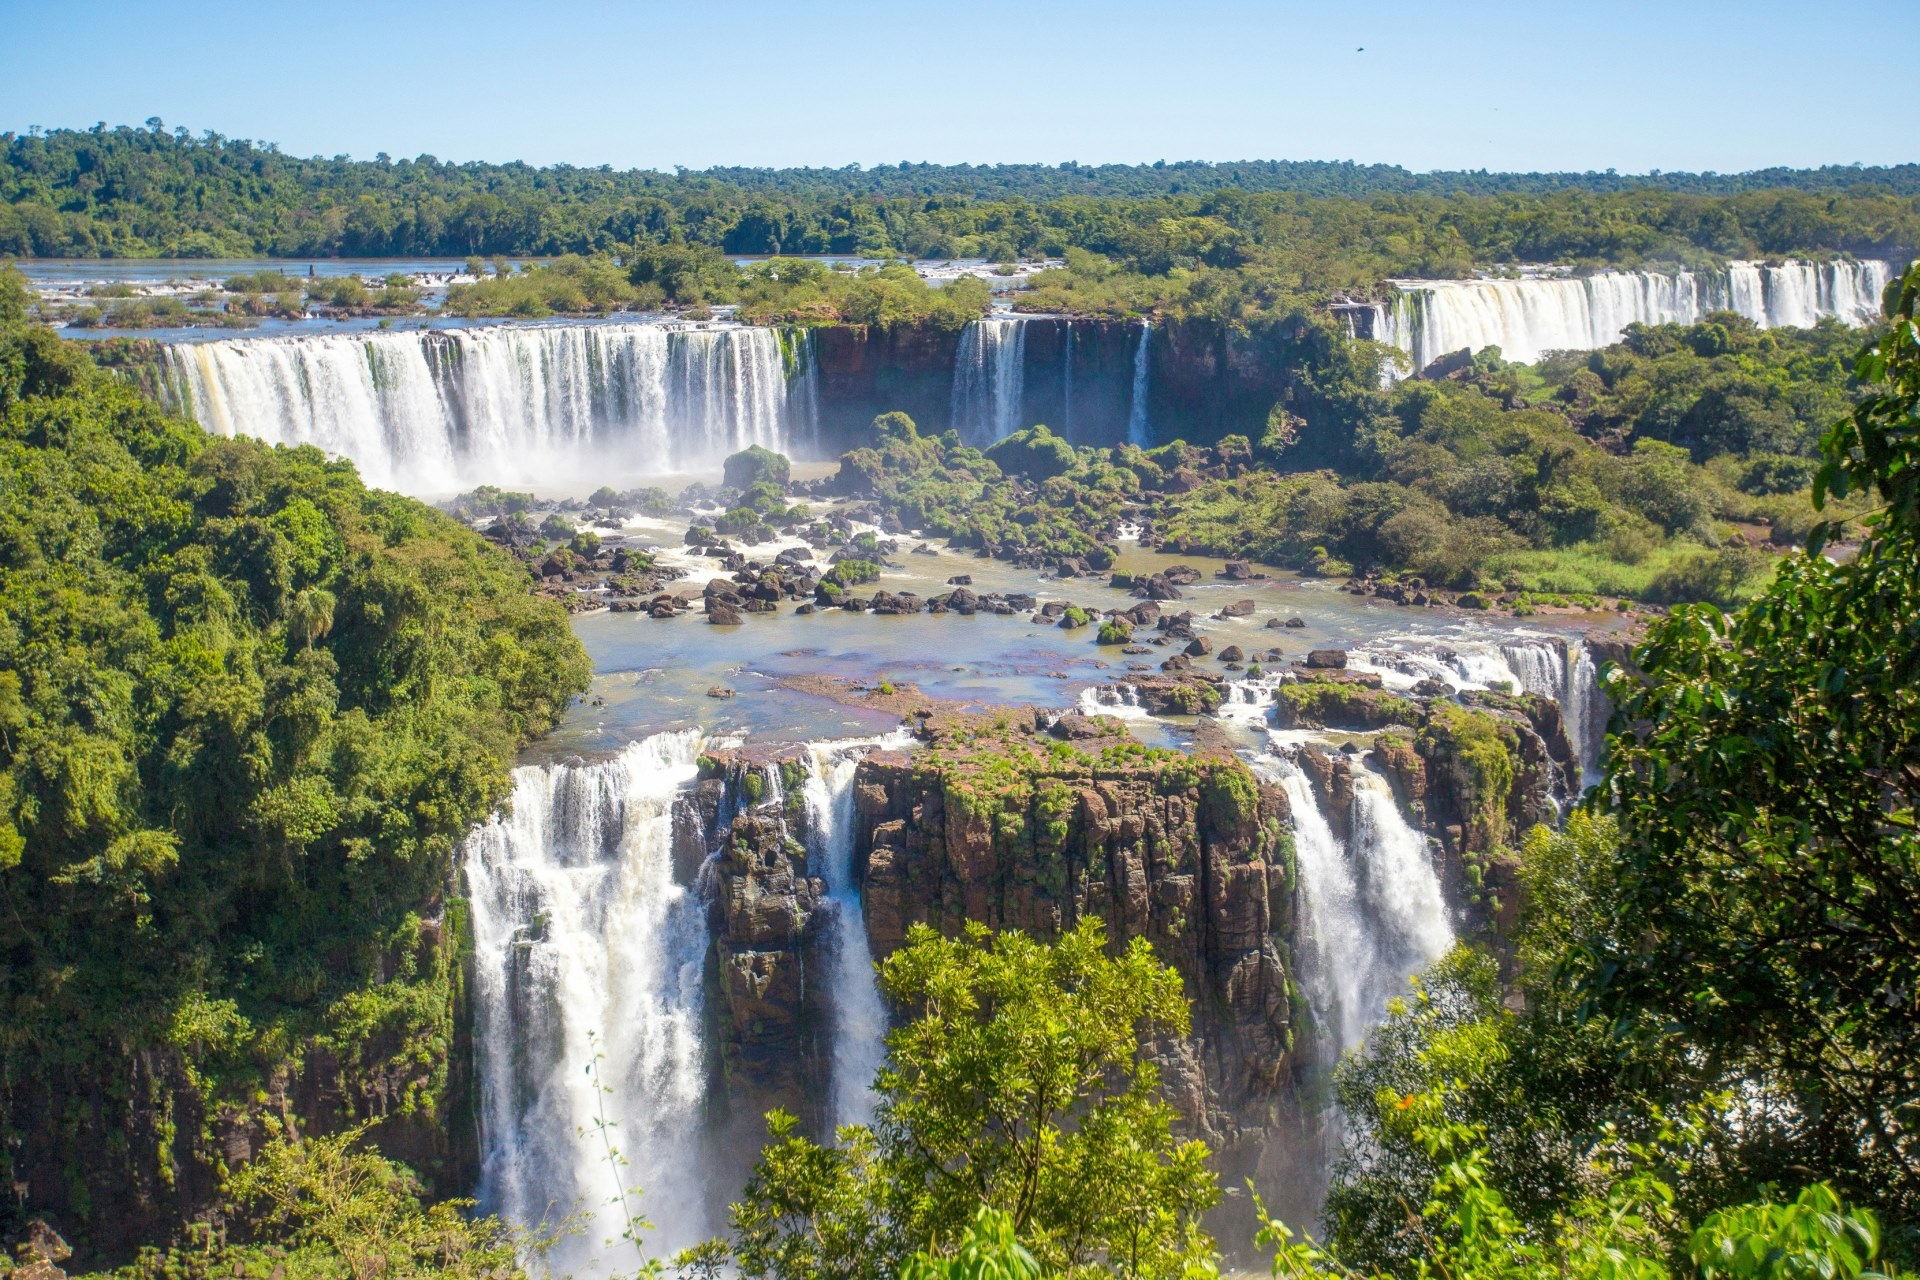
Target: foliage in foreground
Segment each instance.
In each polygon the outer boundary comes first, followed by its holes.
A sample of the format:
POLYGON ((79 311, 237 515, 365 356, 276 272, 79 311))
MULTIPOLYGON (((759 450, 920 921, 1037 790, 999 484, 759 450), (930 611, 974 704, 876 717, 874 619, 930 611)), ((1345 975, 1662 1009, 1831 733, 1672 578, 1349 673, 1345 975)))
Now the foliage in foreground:
POLYGON ((1501 1265, 1599 1275, 1858 1275, 1880 1252, 1913 1258, 1920 1189, 1914 1142, 1920 1096, 1915 989, 1920 980, 1920 857, 1913 817, 1920 748, 1913 731, 1920 688, 1920 592, 1920 269, 1904 280, 1890 328, 1862 350, 1855 372, 1866 396, 1827 436, 1817 496, 1867 495, 1866 542, 1843 564, 1811 552, 1786 560, 1769 588, 1737 614, 1691 605, 1656 625, 1609 687, 1619 708, 1595 815, 1576 815, 1564 833, 1536 832, 1522 853, 1525 923, 1507 959, 1518 973, 1503 985, 1493 959, 1461 953, 1436 968, 1340 1074, 1353 1138, 1327 1206, 1328 1253, 1288 1253, 1289 1266, 1325 1262, 1397 1275, 1502 1275, 1501 1265))
POLYGON ((0 1146, 0 1176, 32 1185, 29 1209, 53 1213, 67 1231, 120 1233, 211 1183, 219 1106, 253 1107, 276 1074, 323 1054, 349 1116, 377 1086, 398 1123, 436 1124, 452 1044, 460 918, 445 900, 454 843, 504 795, 517 746, 553 724, 588 676, 585 658, 558 608, 532 599, 523 570, 455 521, 413 500, 364 488, 351 466, 318 453, 215 438, 164 414, 45 330, 0 320, 0 903, 0 1102, 12 1140, 0 1146))
POLYGON ((792 1116, 770 1116, 772 1137, 733 1213, 733 1257, 748 1277, 892 1277, 915 1251, 962 1259, 981 1242, 968 1231, 982 1207, 998 1212, 1040 1263, 1054 1271, 1173 1277, 1213 1256, 1199 1219, 1218 1196, 1204 1144, 1172 1137, 1173 1110, 1159 1095, 1157 1070, 1144 1056, 1149 1041, 1186 1032, 1189 1014, 1179 978, 1138 938, 1117 955, 1107 954, 1103 926, 1089 919, 1051 945, 974 926, 963 939, 947 939, 922 924, 881 968, 882 989, 909 1017, 888 1039, 889 1057, 875 1083, 879 1111, 873 1126, 845 1126, 827 1146, 795 1134, 792 1116))

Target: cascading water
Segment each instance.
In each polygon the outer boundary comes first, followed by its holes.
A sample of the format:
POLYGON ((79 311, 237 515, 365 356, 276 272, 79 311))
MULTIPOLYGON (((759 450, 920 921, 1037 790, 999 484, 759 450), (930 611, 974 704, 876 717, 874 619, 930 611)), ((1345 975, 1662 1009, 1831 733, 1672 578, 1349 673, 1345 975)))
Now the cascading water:
POLYGON ((1361 1043, 1368 1031, 1384 1017, 1387 1000, 1405 991, 1409 977, 1447 952, 1453 937, 1438 878, 1428 857, 1425 838, 1405 821, 1384 778, 1355 766, 1349 842, 1342 843, 1335 835, 1304 772, 1292 760, 1263 758, 1262 769, 1285 788, 1292 811, 1302 910, 1303 942, 1301 975, 1326 1041, 1329 1060, 1361 1043))
POLYGON ((656 1251, 694 1243, 706 1233, 699 1135, 706 1084, 701 1028, 702 964, 708 941, 705 913, 695 894, 674 879, 672 808, 677 795, 696 775, 701 736, 685 730, 647 738, 605 762, 516 769, 512 811, 475 830, 463 848, 474 940, 474 998, 481 1096, 482 1203, 514 1223, 551 1225, 578 1209, 598 1214, 580 1234, 561 1241, 549 1263, 556 1275, 630 1271, 636 1260, 624 1242, 601 1251, 595 1243, 619 1233, 616 1182, 594 1123, 602 1105, 629 1166, 618 1175, 657 1226, 648 1243, 656 1251))
POLYGON ((1069 440, 1074 440, 1073 430, 1074 352, 1077 336, 1072 320, 1065 322, 1062 341, 1063 359, 1062 382, 1063 412, 1060 434, 1069 440))
POLYGON ((311 444, 354 461, 369 483, 424 495, 446 494, 479 482, 526 484, 668 473, 706 466, 747 445, 788 449, 789 393, 779 336, 768 328, 684 329, 658 324, 620 323, 490 327, 401 333, 335 334, 174 344, 166 353, 182 407, 215 434, 256 436, 272 443, 311 444))
POLYGON ((1009 316, 992 316, 970 322, 962 331, 956 351, 950 415, 952 425, 965 440, 982 445, 1004 438, 1020 428, 1021 405, 1024 393, 1025 319, 1009 316))
POLYGON ((1778 265, 1733 262, 1724 271, 1691 272, 1607 271, 1580 278, 1543 276, 1500 280, 1401 280, 1391 308, 1375 316, 1373 337, 1410 353, 1416 371, 1449 352, 1498 346, 1505 360, 1532 363, 1551 350, 1590 350, 1616 342, 1629 324, 1694 323, 1713 310, 1732 310, 1762 326, 1809 326, 1825 316, 1863 326, 1878 319, 1882 292, 1891 276, 1891 264, 1881 260, 1811 262, 1791 261, 1778 265))
POLYGON ((831 905, 829 970, 832 994, 832 1121, 835 1126, 870 1123, 876 1102, 870 1086, 885 1055, 886 1012, 878 990, 853 859, 855 819, 853 782, 861 756, 876 742, 865 740, 809 745, 810 773, 804 785, 812 856, 819 858, 831 905))
POLYGON ((1134 359, 1128 429, 1128 443, 1144 448, 1149 447, 1152 442, 1148 403, 1150 368, 1151 321, 1143 319, 1134 359))

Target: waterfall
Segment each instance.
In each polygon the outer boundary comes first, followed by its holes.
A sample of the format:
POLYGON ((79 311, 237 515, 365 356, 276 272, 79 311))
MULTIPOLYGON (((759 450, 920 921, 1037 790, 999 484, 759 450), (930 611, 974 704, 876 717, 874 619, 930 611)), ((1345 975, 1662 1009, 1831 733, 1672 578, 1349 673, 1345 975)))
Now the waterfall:
POLYGON ((1566 657, 1566 698, 1561 702, 1569 735, 1579 759, 1583 787, 1591 785, 1598 779, 1600 759, 1613 706, 1599 682, 1599 671, 1585 642, 1575 641, 1568 643, 1566 657))
POLYGON ((821 453, 818 361, 813 330, 805 327, 785 330, 781 342, 791 345, 787 352, 787 369, 788 439, 803 438, 815 457, 821 453))
POLYGON ((1149 390, 1151 321, 1143 318, 1134 359, 1128 429, 1128 442, 1144 449, 1152 444, 1152 435, 1149 421, 1148 394, 1149 390))
POLYGON ((1140 704, 1138 689, 1134 684, 1124 683, 1089 686, 1081 691, 1078 701, 1080 713, 1087 716, 1109 715, 1121 718, 1148 718, 1151 712, 1140 704))
POLYGON ((783 451, 788 447, 789 393, 778 333, 766 328, 685 329, 647 322, 521 326, 245 339, 173 344, 166 354, 183 409, 217 435, 253 435, 274 444, 311 444, 354 461, 369 484, 438 496, 482 482, 519 485, 627 478, 711 466, 731 452, 755 444, 783 451))
POLYGON ((1374 337, 1410 353, 1416 372, 1448 352, 1497 346, 1506 360, 1530 363, 1552 350, 1591 350, 1617 341, 1629 324, 1695 323, 1713 310, 1732 310, 1762 326, 1809 326, 1828 316, 1859 327, 1879 320, 1881 295, 1892 273, 1891 264, 1882 260, 1807 262, 1790 260, 1779 265, 1733 262, 1725 270, 1698 272, 1603 271, 1590 276, 1460 280, 1401 280, 1391 310, 1376 318, 1374 337))
POLYGON ((632 1270, 632 1247, 621 1242, 597 1259, 595 1242, 618 1235, 615 1183, 594 1122, 601 1103, 629 1166, 619 1173, 629 1189, 645 1189, 634 1206, 658 1225, 647 1245, 653 1254, 692 1243, 706 1235, 699 1137, 706 1077, 701 1031, 702 964, 708 941, 704 909, 673 873, 673 804, 680 789, 695 778, 702 739, 692 730, 649 737, 603 763, 517 768, 511 812, 474 831, 463 848, 472 924, 484 1207, 520 1224, 551 1223, 580 1208, 599 1216, 548 1259, 555 1274, 632 1270), (598 1039, 601 1098, 587 1072, 595 1051, 598 1039))
POLYGON ((832 1120, 834 1127, 871 1122, 876 1100, 870 1086, 884 1057, 887 1016, 878 988, 853 859, 856 822, 853 782, 861 756, 874 740, 809 745, 810 772, 803 788, 810 834, 810 855, 819 859, 830 902, 828 974, 832 993, 832 1120))
POLYGON ((1070 319, 1064 322, 1065 330, 1062 343, 1063 353, 1063 417, 1060 434, 1069 440, 1074 438, 1072 433, 1074 364, 1074 349, 1076 341, 1076 331, 1070 319))
POLYGON ((1356 1047, 1385 1015, 1387 1000, 1406 991, 1408 978, 1446 953, 1453 937, 1440 887, 1423 836, 1405 821, 1384 778, 1356 764, 1353 770, 1354 793, 1349 821, 1350 841, 1337 839, 1303 770, 1291 760, 1265 758, 1262 771, 1278 778, 1292 809, 1302 911, 1301 977, 1333 1055, 1356 1047))
POLYGON ((961 333, 956 353, 949 424, 970 442, 984 446, 1019 430, 1024 385, 1025 319, 1009 316, 991 316, 970 322, 961 333))
POLYGON ((1567 671, 1563 648, 1547 640, 1515 640, 1502 643, 1500 650, 1508 668, 1514 675, 1518 692, 1538 694, 1563 705, 1567 702, 1567 671))

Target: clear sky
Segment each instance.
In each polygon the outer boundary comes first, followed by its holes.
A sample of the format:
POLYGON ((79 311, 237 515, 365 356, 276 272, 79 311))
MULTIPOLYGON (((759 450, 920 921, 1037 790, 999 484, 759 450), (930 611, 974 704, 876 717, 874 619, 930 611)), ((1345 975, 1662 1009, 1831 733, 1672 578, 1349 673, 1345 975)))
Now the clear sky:
POLYGON ((517 0, 254 0, 250 3, 0 0, 0 131, 145 121, 277 142, 286 152, 648 167, 929 162, 1347 159, 1416 168, 1691 170, 1920 161, 1911 108, 1920 48, 1920 0, 1664 0, 1658 4, 1588 0, 1319 0, 1181 0, 988 0, 930 5, 864 0, 517 0))

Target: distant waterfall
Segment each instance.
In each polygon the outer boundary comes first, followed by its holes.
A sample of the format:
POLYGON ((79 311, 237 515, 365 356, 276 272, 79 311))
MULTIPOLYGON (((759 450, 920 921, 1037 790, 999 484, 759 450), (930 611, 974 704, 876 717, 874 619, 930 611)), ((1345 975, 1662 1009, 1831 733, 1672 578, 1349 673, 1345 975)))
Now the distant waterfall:
POLYGON ((1132 378, 1131 404, 1128 426, 1128 442, 1144 449, 1152 444, 1152 435, 1149 421, 1148 396, 1149 390, 1151 321, 1143 319, 1134 359, 1132 378))
POLYGON ((1025 319, 995 315, 970 322, 961 333, 956 353, 949 424, 971 443, 985 446, 1019 430, 1024 387, 1025 319))
POLYGON ((437 496, 482 482, 519 486, 628 478, 704 467, 747 445, 788 449, 788 384, 779 336, 770 328, 689 329, 642 323, 521 326, 228 340, 171 345, 166 356, 188 412, 215 434, 256 436, 272 443, 311 444, 354 461, 369 484, 437 496))
POLYGON ((1074 439, 1073 431, 1074 349, 1078 337, 1072 321, 1068 319, 1065 323, 1062 341, 1063 359, 1062 381, 1063 417, 1059 434, 1070 441, 1074 439))
POLYGON ((1882 260, 1807 262, 1790 260, 1778 266, 1735 261, 1722 271, 1689 272, 1605 271, 1590 276, 1460 280, 1401 280, 1392 307, 1375 315, 1373 337, 1410 353, 1416 372, 1448 352, 1497 346, 1506 360, 1532 363, 1551 350, 1591 350, 1617 341, 1629 324, 1695 323, 1714 310, 1734 311, 1764 327, 1809 326, 1828 316, 1858 327, 1877 321, 1892 265, 1882 260))
POLYGON ((874 1110, 873 1079, 884 1058, 887 1015, 878 987, 853 858, 856 822, 853 783, 859 762, 872 740, 809 745, 810 772, 804 786, 812 856, 818 858, 831 905, 828 979, 832 996, 832 1125, 870 1123, 874 1110))
POLYGON ((700 735, 686 730, 646 738, 606 763, 517 768, 511 813, 474 831, 463 850, 471 907, 482 1142, 482 1203, 516 1224, 553 1223, 579 1208, 599 1216, 548 1260, 554 1274, 629 1271, 636 1260, 624 1242, 600 1252, 597 1242, 620 1233, 608 1217, 615 1183, 593 1124, 599 1102, 587 1070, 597 1035, 606 1115, 619 1126, 614 1142, 630 1161, 622 1180, 645 1191, 636 1206, 658 1225, 648 1245, 655 1253, 699 1241, 713 1225, 703 1221, 700 1140, 706 1077, 702 1040, 702 961, 708 942, 705 913, 695 894, 674 879, 672 805, 680 789, 696 777, 700 735))
POLYGON ((1338 841, 1303 770, 1292 760, 1260 762, 1285 790, 1292 810, 1301 899, 1301 976, 1333 1056, 1357 1046, 1386 1015, 1386 1001, 1407 991, 1408 978, 1445 953, 1454 940, 1437 875, 1428 856, 1425 837, 1406 822, 1385 780, 1361 766, 1353 769, 1354 795, 1349 819, 1350 841, 1338 841))

